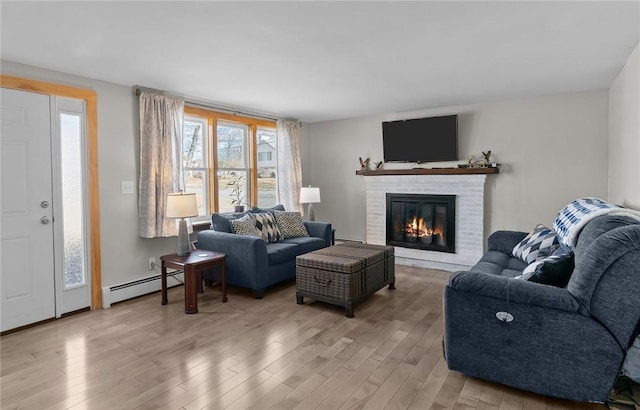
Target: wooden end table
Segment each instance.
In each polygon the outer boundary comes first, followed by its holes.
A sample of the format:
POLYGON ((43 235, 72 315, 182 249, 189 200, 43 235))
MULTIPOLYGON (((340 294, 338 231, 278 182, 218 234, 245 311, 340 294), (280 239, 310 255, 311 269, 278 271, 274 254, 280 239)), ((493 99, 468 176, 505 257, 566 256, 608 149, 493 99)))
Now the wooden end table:
POLYGON ((197 293, 202 281, 201 273, 203 270, 219 266, 221 267, 220 283, 223 303, 227 302, 226 285, 226 267, 225 265, 226 255, 222 253, 204 250, 194 250, 189 255, 181 256, 174 254, 165 255, 160 257, 161 263, 162 305, 168 304, 167 291, 167 268, 170 268, 184 271, 185 313, 190 314, 197 313, 197 293))

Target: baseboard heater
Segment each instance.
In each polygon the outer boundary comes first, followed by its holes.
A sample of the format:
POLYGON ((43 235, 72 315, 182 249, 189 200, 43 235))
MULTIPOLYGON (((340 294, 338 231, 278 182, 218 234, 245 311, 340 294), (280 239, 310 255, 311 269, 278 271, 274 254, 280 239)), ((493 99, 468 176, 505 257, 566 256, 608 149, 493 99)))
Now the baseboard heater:
MULTIPOLYGON (((112 304, 136 297, 155 292, 161 290, 161 275, 157 274, 129 282, 108 287, 102 287, 102 308, 109 308, 112 304)), ((167 273, 167 286, 170 287, 182 284, 184 280, 182 271, 175 271, 167 273)))

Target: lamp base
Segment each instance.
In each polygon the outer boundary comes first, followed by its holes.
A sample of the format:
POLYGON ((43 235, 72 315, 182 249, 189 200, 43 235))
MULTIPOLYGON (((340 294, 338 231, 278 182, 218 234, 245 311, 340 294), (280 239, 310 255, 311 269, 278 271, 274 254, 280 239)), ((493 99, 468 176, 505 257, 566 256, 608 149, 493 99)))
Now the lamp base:
POLYGON ((187 232, 187 227, 185 219, 180 219, 179 223, 178 236, 178 241, 177 256, 186 256, 190 254, 190 249, 189 236, 187 232))
POLYGON ((313 205, 314 204, 310 203, 308 205, 308 213, 309 221, 315 221, 315 217, 313 205))

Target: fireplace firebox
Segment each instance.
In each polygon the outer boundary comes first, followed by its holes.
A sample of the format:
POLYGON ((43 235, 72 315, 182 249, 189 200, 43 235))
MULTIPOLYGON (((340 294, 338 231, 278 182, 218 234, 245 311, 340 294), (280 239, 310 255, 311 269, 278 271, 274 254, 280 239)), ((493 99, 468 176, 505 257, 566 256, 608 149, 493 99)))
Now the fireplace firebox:
POLYGON ((455 195, 398 194, 394 193, 386 193, 386 244, 392 246, 397 246, 416 249, 455 253, 455 195))

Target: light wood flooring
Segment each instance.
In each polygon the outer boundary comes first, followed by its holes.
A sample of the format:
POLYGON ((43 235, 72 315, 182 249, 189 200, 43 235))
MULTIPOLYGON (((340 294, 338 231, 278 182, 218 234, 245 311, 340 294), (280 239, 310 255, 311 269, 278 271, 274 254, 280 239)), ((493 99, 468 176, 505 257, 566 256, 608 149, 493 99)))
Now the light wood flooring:
POLYGON ((0 408, 8 409, 304 409, 603 409, 607 406, 558 400, 475 379, 448 370, 442 355, 443 318, 442 313, 442 290, 450 274, 446 272, 397 266, 397 290, 383 289, 355 308, 355 319, 344 318, 343 309, 318 302, 298 306, 295 302, 295 283, 289 283, 266 291, 264 300, 255 300, 245 289, 229 288, 229 303, 221 304, 219 289, 207 289, 199 297, 199 314, 184 315, 183 287, 169 289, 169 305, 161 306, 159 293, 116 304, 109 309, 87 312, 0 337, 1 351, 0 408))

